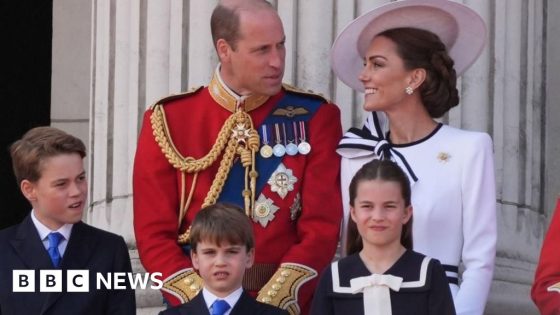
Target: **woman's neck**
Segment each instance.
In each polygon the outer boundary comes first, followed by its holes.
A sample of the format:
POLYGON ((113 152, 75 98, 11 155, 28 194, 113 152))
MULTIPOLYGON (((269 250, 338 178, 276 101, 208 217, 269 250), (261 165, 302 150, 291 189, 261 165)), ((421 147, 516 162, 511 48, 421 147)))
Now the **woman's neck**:
POLYGON ((365 244, 359 255, 362 260, 369 271, 376 274, 382 274, 386 272, 390 267, 394 265, 397 260, 403 255, 406 250, 404 246, 399 242, 396 246, 383 247, 369 246, 365 244))
POLYGON ((389 120, 390 138, 391 143, 396 144, 405 144, 417 141, 429 135, 436 128, 437 124, 429 115, 425 108, 422 104, 418 104, 415 106, 408 106, 405 108, 400 108, 399 110, 386 113, 389 120))

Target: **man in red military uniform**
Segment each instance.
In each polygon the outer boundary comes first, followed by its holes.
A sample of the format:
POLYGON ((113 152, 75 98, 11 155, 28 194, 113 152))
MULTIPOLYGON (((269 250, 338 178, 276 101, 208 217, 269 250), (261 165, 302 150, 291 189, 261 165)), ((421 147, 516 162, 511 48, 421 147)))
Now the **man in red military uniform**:
POLYGON ((195 89, 187 93, 162 99, 145 113, 135 158, 133 181, 134 199, 134 228, 141 261, 148 272, 162 272, 164 279, 163 295, 173 305, 190 300, 204 286, 187 256, 189 227, 195 215, 202 207, 219 201, 235 203, 245 208, 247 215, 252 219, 256 242, 255 265, 245 273, 244 288, 252 292, 259 300, 286 309, 292 314, 306 314, 316 285, 317 276, 332 259, 336 249, 342 212, 339 182, 339 158, 335 151, 341 132, 339 109, 319 96, 301 92, 282 83, 285 54, 283 27, 276 11, 264 0, 232 0, 219 2, 211 18, 212 35, 220 62, 208 87, 195 89))
POLYGON ((559 197, 554 214, 547 233, 544 240, 539 261, 535 276, 535 280, 531 292, 531 297, 543 315, 560 315, 560 224, 560 199, 559 197))

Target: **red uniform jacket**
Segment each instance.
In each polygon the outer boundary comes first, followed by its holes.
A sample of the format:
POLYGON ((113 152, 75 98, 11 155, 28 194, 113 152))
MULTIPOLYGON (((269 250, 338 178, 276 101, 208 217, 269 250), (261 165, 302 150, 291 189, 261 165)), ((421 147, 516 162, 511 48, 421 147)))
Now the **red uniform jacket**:
MULTIPOLYGON (((307 155, 284 156, 281 162, 297 179, 292 190, 283 198, 267 184, 257 196, 261 194, 270 199, 279 209, 274 213, 274 217, 264 228, 258 221, 253 224, 256 242, 255 266, 261 268, 250 274, 253 278, 263 274, 276 279, 289 273, 278 274, 281 263, 299 266, 312 271, 308 280, 291 289, 303 314, 307 312, 318 275, 332 260, 337 246, 342 210, 339 182, 339 158, 335 150, 341 136, 340 115, 339 110, 335 105, 323 102, 307 124, 307 139, 311 146, 311 152, 307 155)), ((177 243, 177 236, 188 227, 201 207, 219 166, 219 159, 209 168, 199 173, 195 191, 182 226, 178 228, 178 218, 181 188, 181 173, 170 164, 154 137, 150 117, 152 113, 152 108, 145 113, 134 163, 133 183, 134 199, 134 227, 139 254, 143 265, 148 272, 162 272, 166 283, 193 267, 191 261, 177 243)), ((170 136, 177 150, 184 156, 190 156, 198 159, 206 155, 214 144, 221 128, 231 113, 213 100, 208 87, 165 102, 164 109, 170 136)), ((249 113, 257 130, 266 117, 273 112, 278 101, 287 93, 294 92, 283 90, 249 113)), ((186 301, 185 297, 164 289, 164 295, 174 305, 186 301)), ((186 183, 188 188, 192 183, 192 174, 188 174, 186 183)))
POLYGON ((547 315, 560 314, 560 199, 559 197, 554 215, 544 240, 536 272, 533 286, 531 292, 531 297, 543 315, 547 315))

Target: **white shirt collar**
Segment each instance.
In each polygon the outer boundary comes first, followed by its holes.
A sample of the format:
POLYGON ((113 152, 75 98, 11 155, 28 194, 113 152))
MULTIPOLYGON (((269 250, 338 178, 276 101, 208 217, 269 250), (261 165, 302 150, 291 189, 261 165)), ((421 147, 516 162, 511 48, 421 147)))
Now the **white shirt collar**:
POLYGON ((209 311, 211 307, 215 300, 220 299, 224 300, 230 305, 230 309, 224 314, 229 314, 234 307, 236 303, 237 303, 243 292, 243 288, 241 287, 234 291, 226 297, 224 298, 219 298, 204 287, 202 291, 203 296, 208 309, 209 311))
POLYGON ((31 212, 31 218, 34 225, 37 230, 41 240, 45 240, 50 232, 58 232, 63 235, 65 240, 69 240, 73 225, 74 224, 65 224, 61 227, 58 230, 54 231, 51 230, 42 223, 38 219, 35 214, 34 208, 31 212))

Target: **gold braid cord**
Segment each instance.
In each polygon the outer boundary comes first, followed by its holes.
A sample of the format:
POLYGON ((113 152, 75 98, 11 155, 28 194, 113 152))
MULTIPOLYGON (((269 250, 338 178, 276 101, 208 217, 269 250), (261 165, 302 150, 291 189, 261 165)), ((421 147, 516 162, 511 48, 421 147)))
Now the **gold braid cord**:
POLYGON ((301 311, 297 300, 299 288, 305 283, 317 276, 317 272, 313 269, 307 266, 293 263, 283 263, 272 277, 258 293, 257 300, 261 302, 270 304, 286 310, 292 315, 299 315, 301 311))
MULTIPOLYGON (((153 107, 153 112, 150 118, 154 137, 168 161, 175 168, 182 172, 182 178, 187 174, 197 174, 210 166, 223 154, 218 171, 202 205, 204 207, 214 204, 218 199, 233 163, 235 156, 239 156, 242 164, 245 168, 245 187, 242 193, 245 204, 245 210, 248 216, 252 216, 255 197, 256 182, 257 174, 255 164, 255 155, 259 148, 260 140, 258 133, 254 128, 251 116, 241 109, 232 114, 225 122, 220 131, 215 143, 209 153, 200 159, 196 159, 192 157, 184 157, 177 149, 172 141, 163 106, 159 104, 153 107)), ((179 225, 184 217, 189 206, 196 182, 194 180, 190 191, 189 196, 185 204, 186 181, 182 179, 179 225)), ((189 240, 190 228, 178 237, 179 244, 186 244, 189 240)))

